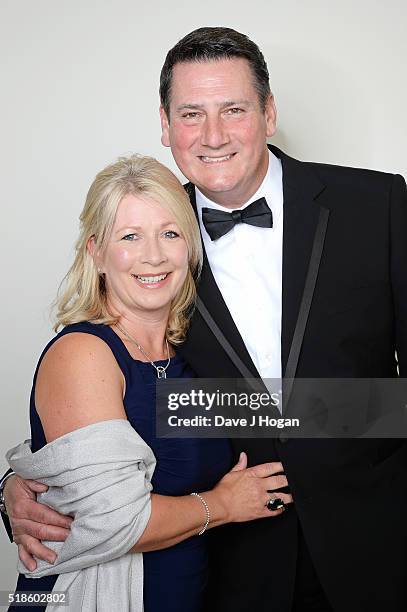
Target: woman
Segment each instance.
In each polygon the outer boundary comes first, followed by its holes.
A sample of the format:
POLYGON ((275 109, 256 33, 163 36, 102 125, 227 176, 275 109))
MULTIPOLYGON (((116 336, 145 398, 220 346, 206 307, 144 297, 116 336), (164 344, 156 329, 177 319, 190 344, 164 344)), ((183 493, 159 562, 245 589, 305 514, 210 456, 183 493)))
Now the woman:
MULTIPOLYGON (((51 484, 47 503, 61 504, 57 509, 76 516, 67 541, 59 550, 55 567, 42 565, 39 571, 19 576, 17 591, 53 590, 58 573, 76 571, 74 589, 95 578, 95 584, 104 586, 111 578, 80 575, 86 567, 96 566, 101 570, 114 560, 132 564, 137 557, 145 565, 114 565, 116 581, 120 581, 120 573, 141 573, 143 594, 131 592, 127 609, 136 610, 144 597, 144 611, 197 612, 201 607, 207 567, 206 531, 224 523, 274 516, 284 510, 268 511, 269 491, 286 486, 285 476, 274 476, 269 464, 246 470, 245 454, 230 472, 231 456, 228 441, 211 439, 156 439, 154 417, 156 377, 193 377, 193 373, 175 350, 185 337, 202 259, 199 231, 190 203, 180 183, 168 169, 149 157, 122 158, 99 173, 90 188, 81 218, 81 230, 74 263, 66 277, 64 289, 58 300, 57 325, 65 328, 45 347, 35 374, 30 406, 32 445, 20 465, 13 450, 8 456, 25 470, 26 460, 47 457, 54 471, 45 482, 51 484), (90 531, 101 539, 88 548, 86 543, 90 531), (75 449, 69 459, 63 455, 67 448, 75 449), (138 454, 135 462, 125 453, 138 454), (76 552, 63 552, 70 546, 76 552)), ((278 494, 285 503, 293 501, 288 494, 278 494)), ((40 471, 21 475, 34 478, 40 471)))

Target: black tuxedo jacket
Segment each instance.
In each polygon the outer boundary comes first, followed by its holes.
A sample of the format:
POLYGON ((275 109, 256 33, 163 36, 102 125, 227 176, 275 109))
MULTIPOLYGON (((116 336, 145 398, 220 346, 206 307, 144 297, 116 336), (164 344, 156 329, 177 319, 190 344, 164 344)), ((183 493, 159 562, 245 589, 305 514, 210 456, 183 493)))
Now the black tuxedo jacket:
MULTIPOLYGON (((298 520, 323 587, 336 612, 407 611, 407 443, 398 439, 283 439, 231 440, 235 452, 247 451, 250 465, 281 460, 296 504, 279 517, 222 527, 211 531, 212 547, 208 611, 261 612, 290 612, 295 575, 298 520)), ((407 192, 402 176, 357 169, 296 161, 274 147, 269 147, 282 161, 284 202, 282 311, 282 369, 286 372, 294 337, 298 356, 290 365, 298 377, 358 378, 407 376, 407 192), (323 216, 325 227, 319 229, 315 282, 312 288, 309 313, 301 310, 304 288, 318 224, 323 216)), ((200 377, 236 377, 241 375, 197 310, 182 352, 200 377)), ((202 300, 232 346, 254 376, 258 375, 205 259, 198 292, 202 300)), ((189 183, 186 187, 195 208, 194 187, 189 183)), ((253 300, 253 316, 256 317, 256 304, 253 300)))

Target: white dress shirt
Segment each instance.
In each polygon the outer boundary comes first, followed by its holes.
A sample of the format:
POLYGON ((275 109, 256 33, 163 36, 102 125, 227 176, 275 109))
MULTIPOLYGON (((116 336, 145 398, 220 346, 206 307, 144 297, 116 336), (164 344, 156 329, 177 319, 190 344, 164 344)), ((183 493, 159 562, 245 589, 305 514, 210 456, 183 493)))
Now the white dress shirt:
POLYGON ((209 200, 196 188, 196 200, 198 215, 204 246, 212 272, 226 304, 257 370, 262 378, 281 378, 281 339, 283 207, 282 167, 279 159, 269 151, 269 164, 267 173, 257 192, 238 209, 243 209, 258 198, 265 197, 273 216, 273 228, 261 228, 242 223, 236 225, 225 235, 214 241, 208 235, 202 221, 202 208, 206 207, 229 212, 230 210, 209 200))

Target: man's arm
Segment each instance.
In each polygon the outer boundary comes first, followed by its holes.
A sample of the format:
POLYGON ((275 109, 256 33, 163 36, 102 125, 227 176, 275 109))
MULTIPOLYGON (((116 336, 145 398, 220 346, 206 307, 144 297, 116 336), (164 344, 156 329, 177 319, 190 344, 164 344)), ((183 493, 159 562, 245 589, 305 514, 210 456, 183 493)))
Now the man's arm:
POLYGON ((16 474, 7 479, 4 488, 4 497, 7 514, 2 513, 3 521, 10 539, 17 544, 20 559, 29 570, 34 571, 37 565, 34 556, 53 564, 56 557, 55 552, 42 544, 40 540, 63 541, 67 538, 72 518, 62 515, 45 505, 36 502, 36 494, 47 490, 47 486, 32 480, 24 480, 16 474))

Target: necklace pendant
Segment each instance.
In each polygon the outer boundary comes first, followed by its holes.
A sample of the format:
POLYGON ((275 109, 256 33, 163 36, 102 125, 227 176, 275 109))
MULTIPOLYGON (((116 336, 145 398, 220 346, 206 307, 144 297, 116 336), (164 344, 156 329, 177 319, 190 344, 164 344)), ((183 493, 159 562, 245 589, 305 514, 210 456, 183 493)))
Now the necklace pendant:
POLYGON ((162 366, 156 366, 157 374, 157 378, 160 379, 166 379, 166 369, 162 366))

